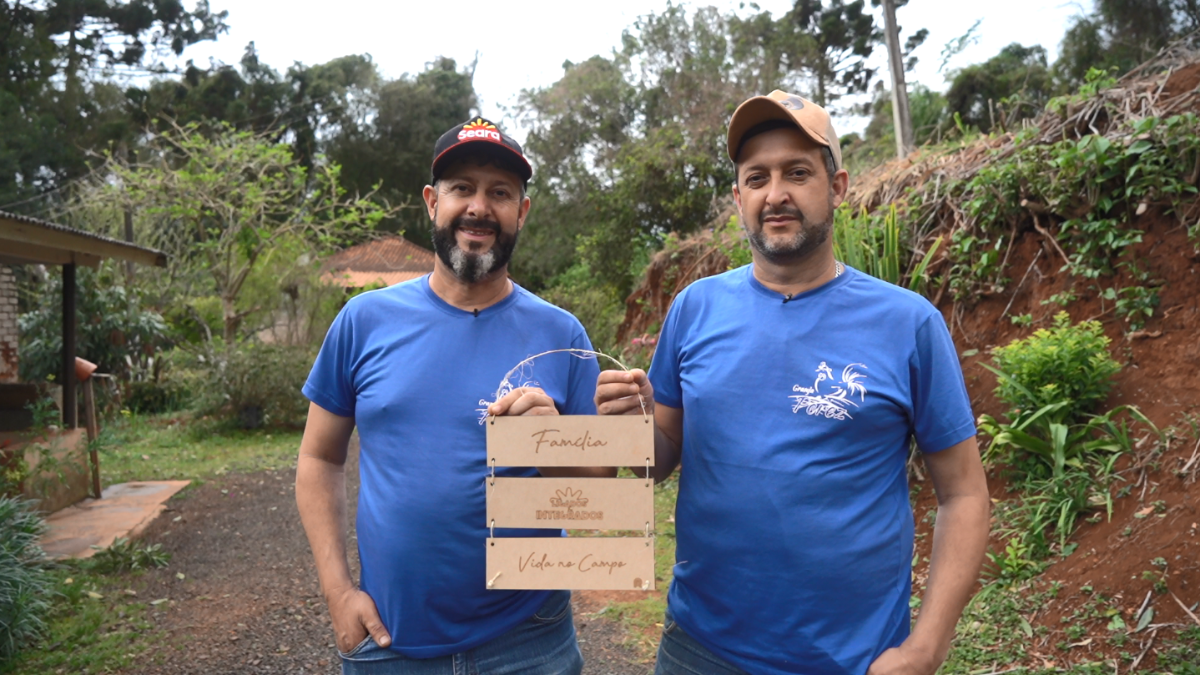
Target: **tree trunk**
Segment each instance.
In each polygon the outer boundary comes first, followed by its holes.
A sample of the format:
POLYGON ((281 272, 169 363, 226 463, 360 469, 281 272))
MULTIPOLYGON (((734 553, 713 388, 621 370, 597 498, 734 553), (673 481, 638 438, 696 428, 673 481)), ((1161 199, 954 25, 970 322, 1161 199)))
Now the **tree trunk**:
POLYGON ((893 113, 898 158, 905 158, 914 146, 914 138, 903 65, 899 42, 899 31, 896 20, 894 0, 883 0, 886 42, 889 54, 889 62, 892 78, 892 91, 893 113))
POLYGON ((226 348, 230 347, 235 343, 237 332, 239 328, 242 317, 236 310, 235 299, 222 295, 222 301, 224 328, 223 332, 226 348))

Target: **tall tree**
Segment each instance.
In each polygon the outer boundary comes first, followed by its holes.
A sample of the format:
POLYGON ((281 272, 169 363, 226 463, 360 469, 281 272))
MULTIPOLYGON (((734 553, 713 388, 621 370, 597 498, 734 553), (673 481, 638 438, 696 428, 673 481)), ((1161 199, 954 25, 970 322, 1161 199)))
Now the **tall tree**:
POLYGON ((1060 56, 1054 67, 1057 75, 1067 86, 1076 85, 1083 81, 1089 69, 1127 71, 1151 57, 1160 49, 1172 41, 1200 29, 1200 0, 1097 0, 1091 13, 1078 15, 1069 27, 1060 46, 1060 56))
POLYGON ((465 122, 478 108, 473 83, 473 67, 461 70, 453 59, 438 58, 415 76, 406 74, 394 80, 378 82, 376 87, 363 92, 367 99, 351 102, 336 126, 329 128, 323 146, 330 158, 343 166, 342 183, 349 191, 364 194, 377 189, 377 196, 391 204, 409 206, 392 214, 380 226, 389 231, 404 231, 406 237, 421 245, 430 246, 428 219, 419 198, 423 186, 429 182, 433 146, 442 133, 457 123, 465 122))
POLYGON ((536 203, 523 234, 523 255, 513 263, 514 274, 535 288, 548 283, 577 261, 590 267, 592 277, 620 298, 632 287, 636 264, 657 247, 669 232, 694 232, 714 217, 718 198, 726 194, 734 176, 724 151, 724 128, 735 106, 749 96, 797 85, 790 57, 801 49, 795 29, 789 20, 774 20, 766 11, 744 18, 707 8, 692 11, 670 4, 665 11, 640 18, 623 36, 622 48, 607 58, 597 56, 579 64, 566 63, 563 77, 551 87, 522 93, 520 118, 529 130, 527 148, 537 167, 534 180, 536 203))
POLYGON ((240 323, 248 311, 239 308, 238 300, 247 278, 268 252, 281 243, 302 239, 321 250, 342 244, 358 230, 372 228, 386 213, 366 197, 348 196, 340 185, 337 164, 318 164, 311 172, 294 157, 291 150, 270 137, 226 127, 218 133, 192 125, 154 136, 151 145, 154 153, 143 163, 131 165, 118 161, 109 164, 112 180, 100 181, 92 199, 122 207, 129 205, 154 223, 152 241, 146 242, 172 254, 172 264, 211 281, 211 291, 221 299, 226 345, 232 345, 239 336, 240 323))
POLYGON ((811 96, 814 102, 826 107, 846 95, 866 92, 876 72, 867 62, 875 47, 883 41, 884 35, 863 0, 830 0, 827 6, 823 0, 797 0, 790 15, 797 29, 807 37, 807 50, 798 65, 812 82, 811 96))
POLYGON ((985 62, 960 69, 952 73, 950 87, 946 94, 948 108, 951 114, 957 113, 963 122, 989 133, 997 125, 1011 125, 1021 119, 1033 117, 1043 108, 1054 92, 1045 49, 1040 46, 1027 47, 1014 43, 1003 48, 1000 53, 985 62))
POLYGON ((0 206, 53 190, 88 171, 87 149, 126 139, 131 127, 119 123, 125 102, 108 94, 114 89, 104 78, 114 72, 142 73, 163 71, 162 56, 181 53, 189 44, 216 38, 225 28, 226 12, 213 13, 203 0, 190 12, 177 0, 49 0, 29 3, 0 0, 0 116, 7 132, 0 139, 0 206))

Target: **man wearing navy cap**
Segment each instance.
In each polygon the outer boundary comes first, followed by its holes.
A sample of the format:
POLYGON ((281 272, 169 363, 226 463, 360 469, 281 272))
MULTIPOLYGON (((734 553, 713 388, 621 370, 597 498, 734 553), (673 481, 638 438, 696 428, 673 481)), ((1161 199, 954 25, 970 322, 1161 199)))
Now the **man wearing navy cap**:
MULTIPOLYGON (((499 591, 485 588, 486 513, 484 480, 487 475, 484 419, 489 415, 593 414, 597 363, 563 354, 547 355, 515 375, 496 401, 492 400, 509 370, 531 355, 560 348, 592 349, 586 333, 576 318, 527 292, 508 279, 507 266, 531 205, 524 188, 533 173, 519 145, 486 119, 479 118, 451 128, 435 143, 431 183, 422 192, 432 223, 436 261, 431 275, 352 298, 331 326, 304 389, 311 403, 297 469, 296 496, 332 621, 344 673, 448 675, 502 673, 537 675, 579 674, 583 665, 572 624, 569 591, 499 591), (361 590, 353 583, 346 557, 346 504, 344 466, 350 434, 357 426, 360 442, 360 483, 356 528, 361 568, 361 590)), ((556 530, 505 530, 499 536, 562 536, 556 530)), ((495 469, 496 475, 537 476, 537 469, 495 469)), ((591 475, 612 475, 610 469, 596 469, 591 475)))
POLYGON ((798 96, 779 91, 744 101, 730 120, 726 147, 737 177, 732 191, 752 250, 752 264, 693 283, 673 299, 649 373, 605 371, 599 379, 596 398, 600 414, 641 414, 639 397, 653 401, 657 428, 655 478, 661 481, 682 463, 676 512, 677 558, 655 672, 661 675, 932 675, 946 657, 955 626, 979 573, 988 536, 989 498, 975 438, 974 420, 955 349, 940 312, 922 297, 848 267, 834 257, 831 235, 834 211, 846 195, 849 174, 842 168, 839 143, 827 111, 798 96), (922 452, 939 502, 928 581, 916 627, 910 630, 911 564, 915 534, 905 465, 914 439, 922 452))

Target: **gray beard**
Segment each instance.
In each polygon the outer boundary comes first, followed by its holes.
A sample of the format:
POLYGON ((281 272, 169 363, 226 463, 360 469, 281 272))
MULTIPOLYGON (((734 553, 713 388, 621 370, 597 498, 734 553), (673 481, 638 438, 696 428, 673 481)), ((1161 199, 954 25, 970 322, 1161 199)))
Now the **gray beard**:
POLYGON ((459 218, 446 227, 438 227, 435 222, 431 223, 431 237, 436 256, 462 281, 471 284, 481 281, 493 272, 507 264, 516 245, 519 233, 506 236, 498 224, 493 224, 496 232, 496 240, 486 253, 474 253, 463 249, 456 243, 455 230, 464 224, 465 219, 459 218))
POLYGON ((765 236, 761 223, 761 219, 766 214, 760 214, 760 225, 758 231, 752 231, 746 227, 747 238, 753 248, 768 261, 777 264, 784 264, 805 258, 828 240, 831 234, 834 214, 831 199, 830 204, 830 217, 821 223, 810 223, 798 209, 793 210, 801 224, 800 230, 788 240, 770 240, 765 236))
POLYGON ((483 254, 468 253, 456 245, 451 249, 449 265, 458 278, 467 283, 475 283, 481 280, 493 270, 496 257, 494 250, 489 250, 483 254))
POLYGON ((785 241, 773 240, 768 240, 761 230, 754 232, 748 233, 748 239, 752 247, 769 261, 777 264, 791 262, 805 257, 828 240, 832 224, 828 222, 817 226, 813 231, 800 230, 790 239, 785 241))

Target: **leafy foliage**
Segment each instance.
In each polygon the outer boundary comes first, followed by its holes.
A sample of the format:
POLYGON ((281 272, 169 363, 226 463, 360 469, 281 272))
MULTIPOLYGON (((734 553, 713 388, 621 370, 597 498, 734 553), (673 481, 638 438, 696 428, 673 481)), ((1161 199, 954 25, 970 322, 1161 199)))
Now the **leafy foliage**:
POLYGON ((1037 330, 1030 336, 993 350, 993 360, 998 378, 997 396, 1014 409, 1026 413, 1045 410, 1046 406, 1058 405, 1051 416, 1057 420, 1075 421, 1090 412, 1105 399, 1113 384, 1111 379, 1122 367, 1108 353, 1109 341, 1098 321, 1087 321, 1072 325, 1066 311, 1055 315, 1053 328, 1037 330))
POLYGON ((202 389, 197 394, 197 405, 201 413, 215 415, 246 428, 257 428, 269 425, 302 425, 308 411, 308 401, 301 392, 315 355, 312 348, 247 342, 235 350, 215 350, 197 357, 196 366, 202 377, 202 389))
POLYGON ((539 168, 530 191, 538 206, 532 211, 521 243, 525 254, 514 266, 514 273, 536 289, 567 269, 576 251, 614 295, 624 297, 634 283, 633 261, 646 258, 668 232, 693 233, 714 216, 714 202, 733 182, 732 168, 724 157, 725 128, 731 105, 751 95, 796 83, 787 78, 789 54, 799 49, 793 30, 764 12, 745 18, 704 7, 691 14, 681 6, 671 5, 662 13, 643 16, 624 34, 622 49, 609 58, 595 57, 579 64, 566 64, 563 78, 550 87, 521 93, 520 119, 529 128, 526 149, 539 168))
POLYGON ((863 0, 853 0, 847 3, 842 0, 830 0, 828 6, 821 0, 797 0, 791 14, 796 27, 809 38, 806 42, 809 53, 799 64, 813 84, 813 101, 824 107, 843 95, 866 92, 876 70, 868 67, 867 62, 875 47, 884 41, 883 30, 878 26, 863 0))
POLYGON ((1014 408, 1004 423, 987 414, 980 417, 979 431, 992 439, 985 453, 986 460, 1006 464, 1023 495, 1019 505, 1007 513, 1009 547, 1005 555, 992 557, 1001 575, 1019 579, 1034 567, 1020 566, 1010 559, 1014 551, 1027 552, 1033 561, 1049 555, 1054 544, 1064 547, 1080 516, 1102 505, 1111 516, 1112 500, 1109 488, 1116 459, 1135 447, 1131 423, 1141 424, 1161 439, 1162 433, 1134 406, 1120 406, 1099 415, 1087 414, 1108 395, 1112 376, 1121 368, 1107 352, 1108 341, 1097 322, 1083 322, 1072 326, 1065 311, 1056 315, 1053 329, 1043 329, 994 351, 999 397, 1014 408), (1057 541, 1050 539, 1050 533, 1057 534, 1057 541))
POLYGON ((163 550, 161 544, 153 544, 141 546, 125 537, 117 537, 108 548, 99 548, 92 557, 84 560, 80 565, 86 570, 100 574, 112 574, 154 568, 167 567, 171 555, 163 550))
POLYGON ((461 70, 453 59, 439 58, 430 63, 423 72, 380 83, 368 91, 357 115, 343 117, 325 144, 328 157, 343 167, 339 180, 350 193, 364 195, 374 193, 381 204, 407 204, 411 206, 388 214, 379 224, 382 229, 404 233, 412 242, 431 248, 427 213, 419 196, 424 185, 430 181, 430 165, 434 143, 447 129, 468 119, 479 104, 472 83, 474 64, 461 70))
POLYGON ((226 12, 211 12, 207 2, 199 2, 190 13, 179 0, 46 0, 42 2, 0 2, 0 118, 6 131, 0 138, 0 203, 8 203, 48 193, 89 171, 88 152, 131 141, 136 134, 124 89, 107 80, 106 75, 163 72, 160 57, 181 54, 188 45, 215 38, 226 29, 226 12))
POLYGON ((1089 69, 1112 70, 1123 73, 1149 58, 1169 43, 1200 28, 1200 5, 1194 0, 1099 0, 1090 14, 1079 14, 1068 28, 1061 44, 1059 58, 1055 65, 1056 74, 1064 83, 1077 84, 1083 81, 1089 69))
MULTIPOLYGON (((1001 254, 1007 244, 1012 224, 1030 216, 1062 219, 1056 236, 1066 257, 1066 270, 1089 281, 1112 275, 1120 265, 1128 264, 1128 248, 1142 240, 1143 232, 1131 224, 1133 217, 1155 204, 1163 213, 1184 216, 1183 206, 1198 193, 1190 178, 1200 155, 1200 120, 1192 113, 1163 118, 1147 117, 1106 136, 1091 134, 1050 144, 1023 143, 1018 137, 1018 149, 1006 158, 985 165, 971 179, 950 186, 974 227, 957 229, 951 241, 951 286, 960 297, 981 285, 1002 289, 1001 254)), ((1139 287, 1105 289, 1100 297, 1113 301, 1119 314, 1135 329, 1152 313, 1157 299, 1151 288, 1139 287)))
POLYGON ((46 526, 30 502, 15 498, 0 496, 0 666, 5 665, 23 647, 42 634, 45 628, 45 617, 53 591, 45 557, 37 543, 46 526))
POLYGON ((234 344, 247 311, 238 309, 237 299, 252 271, 273 248, 290 239, 301 238, 319 249, 328 249, 377 224, 387 211, 363 197, 348 197, 339 182, 340 168, 335 164, 319 164, 310 173, 295 158, 289 149, 264 136, 224 126, 211 137, 197 126, 178 127, 155 138, 157 161, 133 165, 118 160, 109 165, 116 179, 99 185, 92 198, 133 208, 156 220, 151 243, 173 255, 173 263, 184 271, 208 277, 222 304, 225 343, 234 344))
POLYGON ((550 88, 522 92, 520 119, 530 129, 526 148, 538 167, 531 193, 536 203, 523 237, 524 255, 513 272, 536 290, 567 270, 576 251, 596 275, 596 283, 610 287, 612 296, 625 297, 649 252, 661 246, 668 233, 689 234, 716 216, 716 203, 735 179, 724 148, 727 119, 738 101, 779 88, 799 92, 826 104, 843 94, 865 90, 874 71, 865 62, 882 35, 864 2, 800 0, 789 14, 777 19, 755 7, 752 14, 741 16, 708 7, 693 11, 671 3, 662 13, 643 16, 624 34, 621 49, 608 58, 598 56, 578 64, 566 63, 563 77, 550 88))
MULTIPOLYGON (((1061 401, 1035 410, 1019 412, 1010 423, 1000 422, 988 415, 980 416, 979 431, 993 439, 984 455, 988 461, 1001 461, 1009 467, 1023 494, 1019 505, 1012 512, 1004 532, 1020 550, 1029 552, 1033 559, 1043 558, 1050 553, 1054 544, 1063 547, 1074 529, 1079 516, 1102 506, 1111 517, 1112 499, 1109 488, 1116 459, 1122 454, 1133 452, 1134 442, 1128 419, 1139 422, 1158 435, 1158 429, 1134 406, 1122 406, 1078 423, 1063 422, 1057 415, 1070 401, 1061 401), (1049 537, 1051 533, 1057 534, 1057 542, 1049 537)), ((1012 566, 992 558, 1001 567, 1012 566)))
POLYGON ((623 317, 623 304, 603 287, 596 286, 592 281, 592 272, 585 263, 579 262, 554 279, 550 286, 540 294, 542 298, 572 313, 584 326, 591 341, 601 352, 610 353, 609 349, 615 342, 617 329, 623 317))
MULTIPOLYGON (((116 264, 105 261, 98 270, 83 268, 77 269, 77 355, 97 364, 100 372, 127 376, 132 363, 143 361, 167 341, 167 327, 161 315, 142 306, 138 292, 123 285, 116 264)), ((21 336, 19 359, 21 377, 24 381, 37 382, 60 377, 62 368, 62 281, 60 275, 49 273, 27 300, 31 310, 18 317, 21 336)))
POLYGON ((971 65, 951 73, 951 84, 946 96, 949 113, 958 115, 964 123, 987 133, 995 127, 1003 129, 1013 128, 1019 120, 1033 117, 1041 111, 1054 93, 1053 83, 1047 61, 1045 49, 1040 46, 1026 47, 1014 42, 1003 49, 998 55, 981 64, 971 65))

